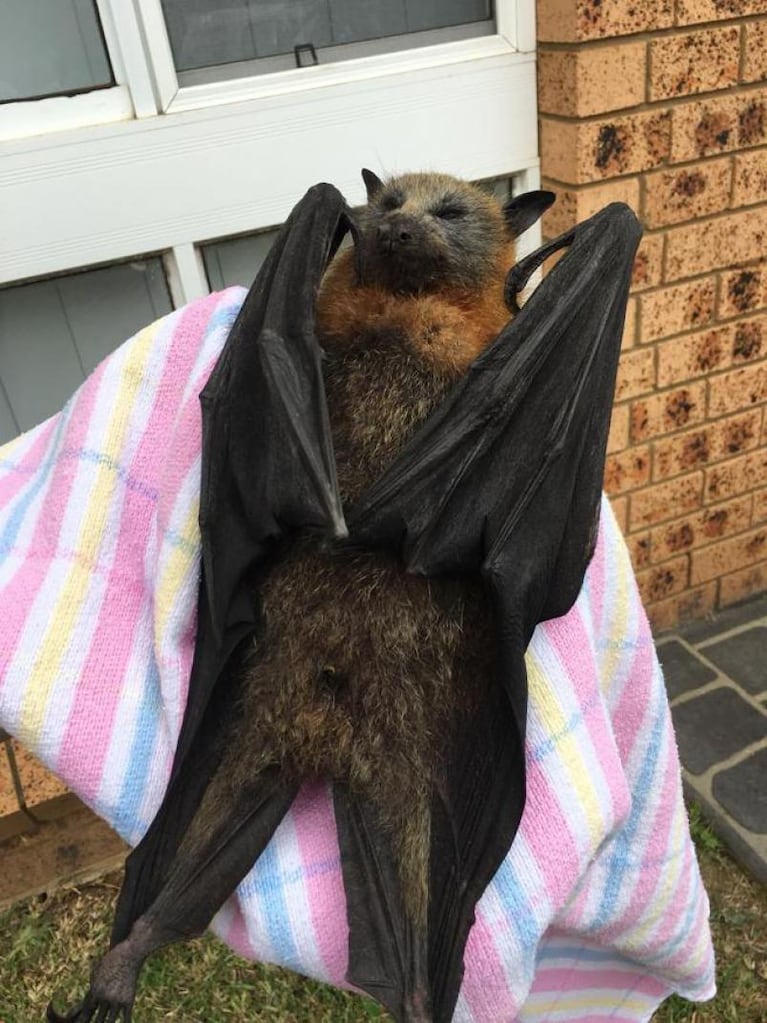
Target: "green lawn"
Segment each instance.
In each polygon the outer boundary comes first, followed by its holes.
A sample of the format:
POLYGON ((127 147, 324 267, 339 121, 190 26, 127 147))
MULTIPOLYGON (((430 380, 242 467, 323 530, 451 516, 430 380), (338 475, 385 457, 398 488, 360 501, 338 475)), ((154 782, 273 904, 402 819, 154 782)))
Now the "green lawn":
MULTIPOLYGON (((211 936, 168 949, 149 960, 143 972, 136 1011, 137 1023, 235 1023, 363 1023, 390 1018, 372 1002, 315 984, 278 968, 255 966, 239 959, 211 936)), ((0 918, 0 1023, 42 1023, 51 992, 56 991, 63 1007, 83 992, 90 962, 105 947, 120 876, 79 888, 70 888, 21 904, 0 918)), ((767 890, 748 877, 733 863, 707 825, 693 812, 693 831, 712 904, 712 922, 718 957, 719 994, 712 1003, 697 1007, 674 998, 655 1016, 655 1023, 767 1023, 767 890)))

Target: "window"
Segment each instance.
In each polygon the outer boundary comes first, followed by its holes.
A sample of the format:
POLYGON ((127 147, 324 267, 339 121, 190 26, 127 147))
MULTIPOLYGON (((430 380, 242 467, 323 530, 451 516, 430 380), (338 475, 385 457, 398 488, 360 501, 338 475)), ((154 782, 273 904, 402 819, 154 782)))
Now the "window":
POLYGON ((14 101, 60 95, 68 95, 113 85, 114 81, 97 9, 94 0, 4 0, 0 38, 0 102, 14 101))
POLYGON ((365 200, 359 169, 366 165, 380 174, 431 168, 475 180, 513 178, 515 191, 538 187, 533 0, 225 0, 3 0, 0 69, 0 435, 5 438, 58 408, 107 349, 172 306, 179 305, 233 282, 250 285, 270 242, 269 235, 308 187, 319 181, 332 181, 353 205, 365 200), (167 285, 159 261, 142 258, 146 252, 163 253, 167 285))
POLYGON ((170 311, 172 306, 160 259, 154 258, 95 269, 0 290, 0 443, 33 426, 61 408, 94 367, 119 344, 148 323, 170 311))
POLYGON ((374 0, 364 3, 354 0, 295 0, 288 2, 265 0, 231 0, 224 9, 216 0, 162 0, 162 7, 179 84, 186 85, 247 75, 269 73, 314 63, 327 63, 495 32, 491 0, 374 0))

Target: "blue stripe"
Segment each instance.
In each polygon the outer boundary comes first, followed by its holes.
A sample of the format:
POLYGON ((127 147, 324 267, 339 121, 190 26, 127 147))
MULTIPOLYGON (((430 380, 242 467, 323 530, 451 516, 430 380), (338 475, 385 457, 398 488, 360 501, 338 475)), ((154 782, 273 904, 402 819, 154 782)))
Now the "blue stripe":
POLYGON ((155 661, 152 656, 142 687, 141 703, 135 720, 125 772, 116 807, 111 808, 114 828, 123 836, 128 837, 133 835, 139 822, 139 816, 147 785, 147 781, 160 715, 159 699, 160 683, 159 672, 155 661))
POLYGON ((639 775, 631 787, 632 795, 632 807, 630 815, 624 826, 615 837, 613 846, 614 852, 599 908, 591 927, 598 929, 606 925, 617 904, 620 890, 625 882, 625 863, 632 858, 631 853, 648 800, 655 790, 651 784, 654 773, 659 764, 659 756, 662 744, 666 737, 666 728, 662 714, 665 693, 662 687, 655 685, 653 696, 654 723, 639 775))
POLYGON ((507 856, 502 862, 491 884, 504 910, 504 917, 520 937, 523 947, 529 949, 537 947, 540 940, 540 928, 532 905, 526 891, 527 884, 522 878, 517 876, 511 857, 507 856))
POLYGON ((52 469, 57 459, 57 451, 60 440, 65 428, 69 421, 69 415, 65 414, 72 408, 70 403, 59 418, 49 451, 36 477, 16 505, 7 521, 0 538, 0 565, 4 562, 9 552, 15 547, 19 532, 26 515, 32 503, 40 491, 47 484, 52 469))
POLYGON ((268 843, 258 861, 258 871, 256 895, 263 908, 267 931, 275 961, 296 969, 301 969, 301 960, 294 939, 288 913, 288 907, 276 849, 277 843, 273 840, 268 843))

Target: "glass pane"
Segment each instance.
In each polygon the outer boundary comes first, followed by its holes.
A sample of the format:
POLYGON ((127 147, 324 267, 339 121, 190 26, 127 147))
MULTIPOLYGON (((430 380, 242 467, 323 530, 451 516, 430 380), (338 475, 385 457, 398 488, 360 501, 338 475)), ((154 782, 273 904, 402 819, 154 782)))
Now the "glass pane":
POLYGON ((0 102, 4 102, 80 92, 113 84, 113 78, 94 0, 2 0, 0 43, 0 102))
MULTIPOLYGON (((176 68, 180 72, 240 63, 241 67, 228 69, 224 77, 261 73, 295 66, 294 47, 312 45, 317 53, 318 62, 325 63, 375 52, 397 50, 463 36, 493 32, 493 0, 281 0, 230 0, 224 8, 215 0, 162 0, 176 68), (449 29, 454 30, 443 37, 440 32, 449 29), (387 44, 370 45, 385 39, 387 44)), ((197 76, 181 80, 184 85, 203 80, 197 76)))
POLYGON ((230 286, 239 285, 249 288, 253 281, 270 248, 277 233, 277 229, 248 236, 207 244, 202 247, 203 261, 211 290, 217 291, 230 286))
POLYGON ((98 362, 139 329, 172 310, 172 305, 160 259, 154 258, 88 271, 0 290, 0 443, 33 426, 60 409, 98 362))

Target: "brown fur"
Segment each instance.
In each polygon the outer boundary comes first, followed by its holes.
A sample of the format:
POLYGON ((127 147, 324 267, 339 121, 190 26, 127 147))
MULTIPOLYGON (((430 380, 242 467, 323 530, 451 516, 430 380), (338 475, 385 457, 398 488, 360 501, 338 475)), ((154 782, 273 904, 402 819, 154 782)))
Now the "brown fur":
MULTIPOLYGON (((426 579, 405 574, 393 558, 383 553, 328 550, 307 537, 295 543, 267 577, 260 592, 265 625, 247 666, 238 732, 198 815, 212 828, 227 802, 225 790, 241 788, 262 767, 273 763, 297 779, 320 776, 338 780, 375 805, 399 867, 405 901, 412 919, 423 929, 427 918, 431 795, 456 723, 465 724, 490 675, 493 644, 488 609, 479 582, 426 579)), ((418 217, 448 192, 478 206, 489 229, 474 238, 474 265, 458 268, 441 290, 431 278, 414 293, 393 290, 386 283, 370 278, 370 262, 365 283, 358 282, 352 251, 341 253, 325 277, 317 308, 317 333, 328 354, 325 383, 343 501, 351 502, 389 465, 402 446, 509 318, 503 299, 503 282, 513 254, 500 205, 477 189, 444 176, 410 175, 393 182, 405 195, 401 208, 418 217), (477 245, 486 245, 481 279, 475 279, 477 245)), ((363 225, 363 250, 386 213, 369 208, 363 225)))

